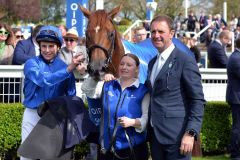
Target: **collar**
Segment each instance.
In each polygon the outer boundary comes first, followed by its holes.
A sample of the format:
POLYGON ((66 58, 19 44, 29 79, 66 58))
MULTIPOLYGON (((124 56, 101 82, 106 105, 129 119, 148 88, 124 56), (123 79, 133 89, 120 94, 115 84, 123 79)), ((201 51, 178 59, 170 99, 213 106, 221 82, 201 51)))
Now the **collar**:
POLYGON ((172 43, 170 46, 161 53, 158 54, 158 56, 162 55, 161 56, 164 60, 165 61, 166 61, 174 49, 175 47, 176 46, 172 43))
MULTIPOLYGON (((136 80, 129 86, 133 86, 137 88, 138 88, 140 84, 140 82, 138 78, 134 79, 136 80)), ((120 79, 118 77, 117 81, 120 85, 120 79)))
POLYGON ((223 46, 223 45, 219 39, 214 40, 218 43, 222 46, 223 46))

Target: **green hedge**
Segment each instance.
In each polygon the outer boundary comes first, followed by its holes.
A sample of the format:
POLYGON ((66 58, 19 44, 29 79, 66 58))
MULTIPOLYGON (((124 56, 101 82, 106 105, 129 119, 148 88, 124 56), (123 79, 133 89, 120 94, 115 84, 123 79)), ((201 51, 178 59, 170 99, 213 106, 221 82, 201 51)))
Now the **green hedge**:
POLYGON ((0 155, 3 155, 8 152, 14 150, 16 151, 17 148, 21 142, 21 128, 22 116, 24 109, 22 105, 18 103, 12 104, 2 104, 1 102, 0 107, 0 155))
POLYGON ((202 147, 204 152, 221 152, 226 151, 228 145, 230 141, 231 123, 232 122, 231 117, 231 111, 230 107, 227 103, 223 102, 208 102, 206 107, 205 108, 204 116, 203 121, 202 127, 201 134, 202 147))
MULTIPOLYGON (((226 151, 226 147, 229 143, 230 132, 231 128, 231 111, 229 105, 223 102, 208 102, 205 108, 205 112, 203 122, 201 133, 201 138, 202 148, 204 152, 221 152, 226 151)), ((21 141, 21 126, 22 116, 24 108, 21 104, 0 104, 0 157, 6 153, 12 151, 16 151, 21 141)), ((76 147, 76 154, 81 157, 88 152, 88 144, 83 144, 83 145, 76 147)))

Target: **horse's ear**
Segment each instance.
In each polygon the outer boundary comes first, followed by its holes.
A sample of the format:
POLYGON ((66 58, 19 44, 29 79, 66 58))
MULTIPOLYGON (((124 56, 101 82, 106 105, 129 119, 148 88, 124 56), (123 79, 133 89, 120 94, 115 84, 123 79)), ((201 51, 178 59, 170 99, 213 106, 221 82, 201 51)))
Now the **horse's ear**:
POLYGON ((90 11, 79 4, 79 8, 84 15, 85 17, 89 18, 90 14, 91 15, 90 11))
POLYGON ((122 4, 120 5, 112 10, 112 11, 108 13, 108 16, 111 17, 112 20, 120 11, 122 7, 122 4))

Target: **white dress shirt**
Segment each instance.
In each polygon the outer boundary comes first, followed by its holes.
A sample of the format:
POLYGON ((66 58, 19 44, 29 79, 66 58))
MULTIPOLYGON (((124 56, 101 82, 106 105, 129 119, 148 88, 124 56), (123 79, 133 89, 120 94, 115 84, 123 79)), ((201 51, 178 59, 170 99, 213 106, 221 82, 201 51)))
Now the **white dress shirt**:
POLYGON ((155 62, 153 67, 152 70, 151 74, 150 79, 152 85, 152 87, 154 83, 156 78, 160 71, 162 67, 165 63, 170 55, 174 49, 175 47, 173 43, 170 46, 161 53, 158 54, 157 59, 155 62))

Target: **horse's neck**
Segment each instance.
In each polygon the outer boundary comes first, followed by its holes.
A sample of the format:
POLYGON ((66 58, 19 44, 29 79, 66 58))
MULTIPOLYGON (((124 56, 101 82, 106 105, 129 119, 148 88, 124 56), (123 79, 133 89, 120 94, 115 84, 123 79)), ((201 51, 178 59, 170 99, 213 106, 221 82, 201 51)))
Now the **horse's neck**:
POLYGON ((115 46, 115 50, 114 50, 116 54, 118 54, 123 55, 124 53, 124 49, 121 38, 120 34, 117 34, 115 46))
POLYGON ((112 66, 110 68, 111 73, 113 73, 115 77, 118 77, 118 69, 117 69, 120 63, 121 58, 124 54, 124 48, 122 43, 120 34, 117 33, 115 41, 114 49, 112 57, 112 66))

